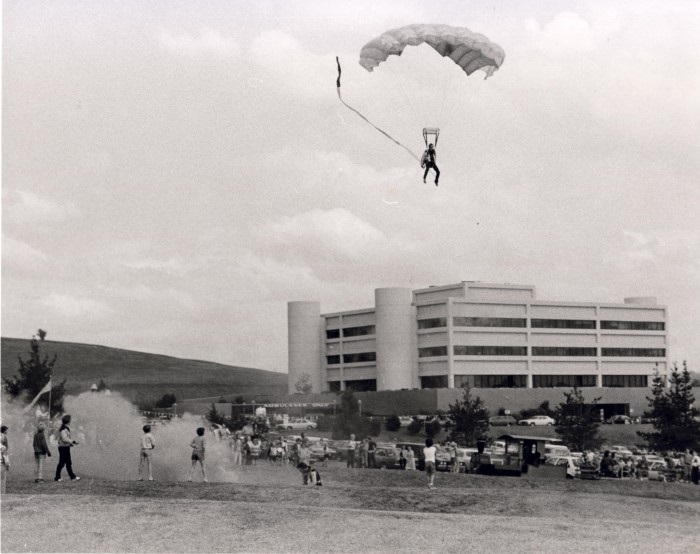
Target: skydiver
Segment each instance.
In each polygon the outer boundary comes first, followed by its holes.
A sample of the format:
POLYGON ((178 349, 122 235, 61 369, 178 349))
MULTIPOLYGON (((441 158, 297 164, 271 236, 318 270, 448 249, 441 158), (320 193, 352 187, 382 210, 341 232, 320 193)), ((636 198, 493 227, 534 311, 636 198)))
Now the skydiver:
POLYGON ((426 182, 426 178, 430 169, 433 168, 436 174, 435 181, 435 185, 438 186, 438 182, 440 174, 440 172, 435 162, 436 158, 436 152, 432 143, 428 145, 428 149, 423 154, 421 166, 425 168, 423 179, 424 184, 426 182))

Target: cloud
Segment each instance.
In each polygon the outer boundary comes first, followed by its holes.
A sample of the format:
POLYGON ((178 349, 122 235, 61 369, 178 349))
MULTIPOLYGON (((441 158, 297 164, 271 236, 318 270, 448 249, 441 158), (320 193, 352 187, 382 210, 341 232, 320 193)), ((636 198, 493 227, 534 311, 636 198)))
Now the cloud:
POLYGON ((195 34, 191 34, 186 32, 176 33, 165 29, 161 29, 158 35, 158 42, 161 47, 175 54, 194 57, 211 55, 224 58, 231 57, 237 57, 240 53, 240 47, 232 38, 223 36, 220 32, 207 27, 203 27, 195 34))
POLYGON ((35 271, 39 271, 48 259, 44 253, 34 248, 28 244, 8 237, 3 236, 2 243, 2 263, 3 271, 20 271, 23 273, 35 271))
POLYGON ((13 225, 22 224, 26 225, 54 223, 58 223, 74 219, 82 215, 73 202, 69 201, 59 202, 44 196, 21 190, 11 189, 3 192, 3 215, 6 219, 6 223, 13 225))
POLYGON ((194 268, 180 257, 174 257, 164 260, 149 257, 140 260, 124 262, 125 266, 132 269, 147 270, 163 273, 180 277, 185 276, 194 268))
POLYGON ((55 312, 65 318, 76 318, 80 317, 97 318, 107 315, 113 312, 111 308, 105 304, 88 298, 79 298, 64 294, 52 293, 40 301, 44 306, 55 312))
POLYGON ((336 75, 335 60, 331 55, 317 55, 306 49, 293 37, 279 30, 274 30, 262 33, 252 41, 250 48, 251 55, 255 62, 267 75, 267 80, 278 83, 285 91, 300 96, 317 98, 329 96, 329 90, 334 91, 333 83, 336 75))
POLYGON ((263 239, 275 245, 290 249, 306 257, 322 257, 330 259, 353 259, 370 250, 375 249, 387 243, 387 237, 375 227, 343 208, 336 208, 329 210, 316 209, 290 217, 286 216, 264 226, 260 232, 263 239))
POLYGON ((596 45, 595 32, 589 22, 579 15, 572 12, 562 12, 542 26, 533 18, 528 18, 525 22, 525 26, 531 35, 534 45, 539 49, 554 56, 567 55, 578 52, 583 53, 594 51, 596 45))

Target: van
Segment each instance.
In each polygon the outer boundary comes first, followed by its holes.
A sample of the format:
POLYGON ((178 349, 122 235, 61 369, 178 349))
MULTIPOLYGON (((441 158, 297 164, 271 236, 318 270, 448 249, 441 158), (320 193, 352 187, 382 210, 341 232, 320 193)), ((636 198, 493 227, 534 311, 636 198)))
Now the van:
POLYGON ((546 444, 545 447, 544 458, 547 459, 553 457, 570 457, 571 453, 568 447, 562 445, 546 444))

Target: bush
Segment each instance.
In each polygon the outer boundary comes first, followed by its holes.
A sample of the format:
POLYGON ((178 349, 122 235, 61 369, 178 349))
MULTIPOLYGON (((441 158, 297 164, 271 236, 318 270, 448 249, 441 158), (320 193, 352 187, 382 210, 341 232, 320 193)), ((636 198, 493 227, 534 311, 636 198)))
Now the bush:
POLYGON ((369 420, 369 429, 368 434, 371 436, 376 437, 380 435, 381 433, 382 424, 381 419, 377 418, 373 418, 369 420))
POLYGON ((322 415, 316 420, 317 424, 317 431, 332 431, 335 420, 334 415, 322 415))
POLYGON ((398 431, 401 426, 401 422, 398 416, 394 414, 389 416, 388 417, 385 423, 385 427, 387 431, 391 431, 393 432, 398 431))
POLYGON ((417 419, 414 418, 411 422, 407 427, 407 432, 411 435, 416 435, 420 432, 421 426, 421 422, 417 419))
POLYGON ((425 427, 426 435, 431 438, 438 434, 441 429, 441 425, 439 419, 436 418, 426 423, 425 427))

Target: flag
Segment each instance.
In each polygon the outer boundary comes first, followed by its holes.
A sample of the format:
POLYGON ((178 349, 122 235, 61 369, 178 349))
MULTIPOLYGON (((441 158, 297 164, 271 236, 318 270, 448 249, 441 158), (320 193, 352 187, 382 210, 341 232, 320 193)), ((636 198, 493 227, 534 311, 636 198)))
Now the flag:
POLYGON ((35 397, 32 401, 23 411, 23 413, 25 413, 29 411, 42 395, 46 393, 51 391, 52 386, 51 379, 48 382, 35 397))

